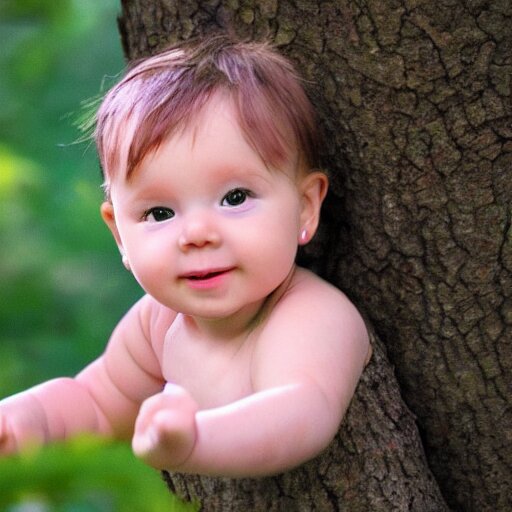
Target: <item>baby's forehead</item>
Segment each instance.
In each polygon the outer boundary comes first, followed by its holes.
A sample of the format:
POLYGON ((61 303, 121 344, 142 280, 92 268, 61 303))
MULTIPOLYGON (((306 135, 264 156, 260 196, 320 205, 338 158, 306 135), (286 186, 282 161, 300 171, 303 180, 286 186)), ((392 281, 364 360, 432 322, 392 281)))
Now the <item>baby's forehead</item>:
MULTIPOLYGON (((209 138, 223 142, 222 137, 229 137, 228 142, 232 145, 239 142, 249 147, 270 173, 298 166, 299 150, 291 130, 287 130, 285 126, 281 126, 281 135, 287 132, 287 137, 282 136, 283 142, 280 152, 272 154, 267 148, 259 130, 251 130, 243 120, 237 108, 235 99, 228 92, 220 91, 211 96, 198 110, 192 113, 180 123, 175 125, 159 140, 149 149, 145 153, 139 162, 131 170, 128 165, 130 149, 130 139, 136 136, 137 126, 133 119, 126 119, 122 128, 127 136, 124 143, 125 148, 119 148, 120 154, 120 162, 126 163, 120 173, 129 181, 132 176, 141 172, 144 167, 144 162, 149 160, 157 154, 166 145, 184 141, 192 152, 197 141, 209 138)), ((281 122, 274 118, 273 123, 281 122)), ((216 148, 210 148, 215 153, 216 148)))

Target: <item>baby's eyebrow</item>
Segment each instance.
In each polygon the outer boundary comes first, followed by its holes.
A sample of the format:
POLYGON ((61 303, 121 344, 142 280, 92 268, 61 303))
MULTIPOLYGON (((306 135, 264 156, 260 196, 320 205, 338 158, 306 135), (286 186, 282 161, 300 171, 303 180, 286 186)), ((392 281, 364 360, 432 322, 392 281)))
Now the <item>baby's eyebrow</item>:
POLYGON ((266 184, 271 184, 271 172, 279 172, 265 169, 259 170, 251 168, 243 168, 237 167, 232 169, 221 170, 217 175, 219 179, 225 181, 241 179, 249 181, 259 182, 263 182, 266 184))

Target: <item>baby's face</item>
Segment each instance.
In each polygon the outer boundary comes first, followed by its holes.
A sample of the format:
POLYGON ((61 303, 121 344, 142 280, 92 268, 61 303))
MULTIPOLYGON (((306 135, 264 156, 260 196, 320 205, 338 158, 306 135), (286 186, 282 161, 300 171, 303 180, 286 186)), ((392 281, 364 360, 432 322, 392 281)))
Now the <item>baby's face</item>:
POLYGON ((225 318, 241 312, 257 311, 263 300, 285 280, 293 268, 299 238, 302 203, 300 189, 301 178, 292 161, 279 170, 270 170, 243 137, 230 102, 219 98, 212 100, 193 126, 173 136, 147 157, 129 180, 117 176, 110 185, 118 242, 129 261, 132 272, 146 292, 171 309, 202 318, 225 318))

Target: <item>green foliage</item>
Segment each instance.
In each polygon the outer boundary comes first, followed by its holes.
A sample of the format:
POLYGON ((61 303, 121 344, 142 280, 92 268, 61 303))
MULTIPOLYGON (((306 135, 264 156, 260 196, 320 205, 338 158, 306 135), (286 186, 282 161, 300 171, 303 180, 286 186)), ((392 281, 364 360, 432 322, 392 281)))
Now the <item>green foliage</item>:
MULTIPOLYGON (((73 125, 80 116, 81 104, 98 95, 124 67, 116 24, 118 0, 0 0, 0 196, 0 398, 55 376, 73 375, 101 353, 116 322, 141 293, 133 279, 123 268, 115 245, 99 214, 99 206, 102 200, 101 181, 94 149, 89 142, 75 143, 83 136, 73 125)), ((12 512, 33 511, 142 511, 177 510, 157 472, 143 466, 131 453, 129 447, 88 440, 80 440, 19 457, 0 460, 0 510, 12 512)))
POLYGON ((53 445, 44 449, 7 459, 0 459, 0 510, 10 512, 21 512, 25 510, 37 510, 43 512, 191 512, 197 509, 191 505, 182 504, 168 492, 155 471, 134 460, 132 454, 125 445, 103 441, 94 438, 84 437, 62 445, 53 445))
POLYGON ((121 267, 116 247, 97 213, 102 200, 101 181, 94 149, 90 142, 75 143, 82 135, 73 125, 81 110, 81 103, 99 95, 106 77, 118 74, 124 66, 116 28, 117 1, 113 0, 36 0, 4 0, 0 5, 0 104, 0 237, 3 246, 0 252, 0 358, 11 363, 0 372, 0 397, 54 376, 73 374, 101 352, 116 321, 141 293, 131 277, 121 267))

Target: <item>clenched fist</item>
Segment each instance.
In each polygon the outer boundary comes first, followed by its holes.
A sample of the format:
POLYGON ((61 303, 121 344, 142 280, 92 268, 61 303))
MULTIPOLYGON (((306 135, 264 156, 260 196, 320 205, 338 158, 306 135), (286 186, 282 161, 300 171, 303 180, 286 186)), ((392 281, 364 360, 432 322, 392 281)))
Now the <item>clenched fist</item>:
POLYGON ((194 448, 196 441, 196 421, 195 417, 198 407, 191 395, 182 387, 172 384, 167 384, 163 391, 149 398, 142 405, 135 426, 132 447, 135 454, 148 464, 158 469, 176 469, 188 459, 194 448))

